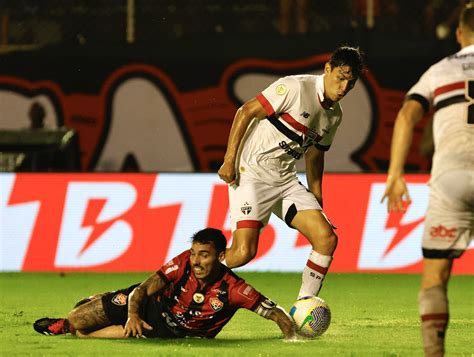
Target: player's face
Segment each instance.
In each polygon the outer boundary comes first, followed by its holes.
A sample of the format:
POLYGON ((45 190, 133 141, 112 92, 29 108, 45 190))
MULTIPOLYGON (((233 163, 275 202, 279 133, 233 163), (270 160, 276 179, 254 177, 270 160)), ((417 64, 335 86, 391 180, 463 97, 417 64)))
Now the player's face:
POLYGON ((217 272, 220 266, 219 255, 216 250, 213 244, 202 244, 197 242, 192 244, 191 249, 190 263, 196 278, 201 279, 205 279, 217 272))
POLYGON ((325 73, 324 82, 324 93, 325 97, 334 102, 338 102, 340 100, 353 88, 357 80, 357 77, 353 76, 352 71, 350 66, 341 66, 332 68, 329 63, 326 63, 324 73, 325 73))

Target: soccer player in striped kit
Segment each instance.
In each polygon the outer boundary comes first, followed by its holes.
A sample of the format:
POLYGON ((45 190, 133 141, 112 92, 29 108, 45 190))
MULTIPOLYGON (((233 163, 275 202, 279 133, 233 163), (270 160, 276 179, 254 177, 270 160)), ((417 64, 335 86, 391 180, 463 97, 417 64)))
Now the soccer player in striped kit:
POLYGON ((41 318, 33 324, 34 330, 45 335, 60 335, 70 333, 80 337, 109 338, 141 337, 160 338, 174 338, 191 337, 214 338, 230 320, 238 309, 244 308, 276 323, 282 332, 285 339, 296 339, 296 334, 294 322, 285 310, 241 279, 221 263, 227 243, 222 231, 208 227, 193 235, 191 248, 175 257, 143 282, 120 290, 100 294, 81 300, 66 318, 41 318))
POLYGON ((322 282, 331 263, 337 243, 337 237, 333 226, 322 211, 323 203, 322 182, 324 167, 324 154, 329 149, 342 118, 342 110, 339 102, 354 86, 363 68, 363 56, 360 49, 344 46, 336 49, 326 64, 322 75, 296 75, 280 78, 259 94, 245 103, 237 110, 229 136, 227 149, 223 164, 218 172, 220 178, 229 184, 229 197, 233 240, 225 255, 225 264, 232 268, 247 264, 256 254, 260 232, 268 222, 270 215, 274 213, 291 227, 302 233, 312 245, 312 250, 303 272, 302 284, 297 298, 319 294, 322 282), (309 190, 298 181, 295 165, 297 160, 304 157, 309 190))
POLYGON ((474 6, 468 5, 462 10, 456 34, 461 50, 431 66, 408 92, 407 97, 396 119, 392 141, 390 165, 384 199, 388 197, 388 210, 396 212, 405 211, 406 202, 411 202, 403 176, 405 160, 411 144, 415 124, 432 108, 434 109, 433 130, 435 148, 431 173, 429 202, 422 241, 423 266, 419 303, 424 350, 426 356, 444 356, 445 335, 449 318, 447 287, 454 258, 459 258, 468 247, 474 236, 474 41, 474 6))

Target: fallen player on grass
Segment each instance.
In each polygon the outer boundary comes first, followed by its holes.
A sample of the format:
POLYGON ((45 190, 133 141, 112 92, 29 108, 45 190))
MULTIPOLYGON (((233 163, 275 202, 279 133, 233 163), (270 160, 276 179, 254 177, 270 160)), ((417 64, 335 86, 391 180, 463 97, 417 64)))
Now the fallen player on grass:
POLYGON ((70 333, 79 337, 110 338, 143 337, 177 338, 186 337, 214 338, 229 321, 238 309, 243 308, 250 310, 265 318, 273 321, 279 326, 285 339, 295 339, 295 329, 293 321, 285 310, 263 295, 221 263, 224 258, 227 243, 225 237, 219 229, 206 228, 193 235, 191 248, 178 255, 162 267, 143 282, 124 289, 97 295, 81 300, 66 318, 43 318, 36 321, 33 326, 37 332, 47 335, 58 335, 70 333))

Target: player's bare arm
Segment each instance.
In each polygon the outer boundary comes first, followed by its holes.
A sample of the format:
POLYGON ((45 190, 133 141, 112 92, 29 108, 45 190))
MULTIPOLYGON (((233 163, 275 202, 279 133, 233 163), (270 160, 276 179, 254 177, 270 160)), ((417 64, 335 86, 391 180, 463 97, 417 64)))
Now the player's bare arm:
POLYGON ((253 118, 262 119, 266 117, 266 113, 264 108, 256 98, 253 98, 245 103, 245 104, 238 109, 235 115, 231 130, 229 136, 227 148, 223 164, 218 172, 220 178, 227 183, 233 183, 235 179, 235 163, 239 147, 247 129, 253 118))
POLYGON ((295 324, 287 312, 281 307, 271 300, 267 298, 267 299, 263 301, 255 308, 254 312, 265 318, 276 322, 283 334, 285 339, 293 339, 296 335, 295 324))
POLYGON ((403 177, 406 158, 412 142, 414 128, 417 122, 423 117, 424 111, 422 106, 417 100, 407 100, 403 105, 397 116, 395 123, 391 147, 391 156, 386 187, 382 202, 387 198, 388 200, 388 211, 403 212, 407 209, 405 203, 410 202, 410 199, 407 187, 403 177))
POLYGON ((139 317, 139 311, 140 305, 146 296, 149 296, 159 291, 165 287, 166 283, 160 275, 155 273, 153 274, 133 290, 129 297, 128 306, 128 318, 124 329, 124 333, 126 337, 135 336, 142 337, 143 328, 150 330, 153 328, 139 317))
POLYGON ((322 182, 324 169, 324 151, 319 150, 313 146, 307 150, 305 154, 306 176, 309 190, 313 193, 320 204, 323 208, 322 182))

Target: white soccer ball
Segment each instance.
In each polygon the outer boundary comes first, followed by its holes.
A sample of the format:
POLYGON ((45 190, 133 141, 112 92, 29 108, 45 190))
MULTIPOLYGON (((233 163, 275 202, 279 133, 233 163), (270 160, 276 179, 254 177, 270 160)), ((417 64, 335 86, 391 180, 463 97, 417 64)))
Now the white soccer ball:
POLYGON ((302 336, 311 338, 321 336, 329 327, 331 320, 331 312, 327 303, 321 298, 313 296, 298 299, 291 308, 289 313, 296 323, 297 332, 302 336))

